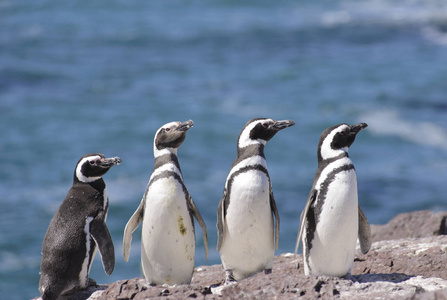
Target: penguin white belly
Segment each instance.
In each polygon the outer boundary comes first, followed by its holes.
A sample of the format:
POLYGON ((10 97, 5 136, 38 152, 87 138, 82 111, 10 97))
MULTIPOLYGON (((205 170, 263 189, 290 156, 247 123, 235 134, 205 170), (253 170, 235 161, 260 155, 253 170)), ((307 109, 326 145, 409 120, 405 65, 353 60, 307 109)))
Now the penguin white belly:
POLYGON ((193 224, 187 206, 185 196, 182 186, 174 177, 166 177, 158 180, 152 183, 147 194, 142 231, 142 251, 141 253, 143 270, 145 277, 150 284, 179 284, 190 283, 194 267, 195 251, 195 236, 193 224))
POLYGON ((317 224, 316 229, 309 254, 309 267, 305 269, 306 276, 310 274, 315 275, 344 276, 351 271, 355 254, 357 236, 358 234, 358 205, 357 184, 356 175, 354 170, 348 170, 336 174, 334 180, 329 184, 323 206, 317 224))
POLYGON ((230 202, 226 214, 225 238, 221 248, 221 257, 224 268, 233 270, 233 274, 236 280, 242 279, 262 270, 272 268, 274 252, 273 219, 270 204, 270 198, 269 181, 265 173, 253 170, 240 174, 235 178, 231 187, 230 202))

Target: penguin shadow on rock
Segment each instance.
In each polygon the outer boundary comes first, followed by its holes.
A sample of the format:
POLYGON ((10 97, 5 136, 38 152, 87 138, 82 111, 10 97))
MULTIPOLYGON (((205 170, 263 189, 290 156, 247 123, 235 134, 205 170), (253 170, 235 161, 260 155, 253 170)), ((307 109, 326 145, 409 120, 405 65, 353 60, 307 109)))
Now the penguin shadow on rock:
POLYGON ((66 197, 52 218, 43 241, 42 249, 41 274, 39 285, 39 290, 43 300, 53 300, 63 298, 62 294, 67 294, 96 284, 96 282, 88 277, 93 259, 97 250, 99 249, 105 273, 109 275, 113 272, 115 261, 114 247, 111 236, 105 222, 108 210, 109 204, 105 182, 102 177, 113 166, 122 163, 119 157, 105 158, 103 154, 86 154, 78 161, 74 173, 73 185, 69 190, 66 197))
POLYGON ((406 281, 414 276, 401 273, 397 273, 387 274, 379 273, 377 274, 364 274, 354 275, 353 274, 352 279, 360 283, 368 283, 381 281, 385 281, 394 283, 398 283, 406 281))
POLYGON ((223 196, 218 204, 217 217, 218 241, 217 246, 225 273, 225 285, 253 275, 263 270, 267 274, 272 272, 274 254, 278 247, 280 220, 273 193, 264 153, 264 148, 267 142, 279 131, 295 124, 292 120, 277 121, 265 118, 257 118, 248 121, 240 133, 237 143, 237 156, 232 165, 224 187, 223 196))
POLYGON ((305 275, 341 277, 352 279, 351 270, 353 266, 357 239, 359 239, 361 252, 365 254, 369 251, 371 244, 371 232, 368 220, 358 204, 357 180, 354 166, 348 154, 348 149, 353 143, 358 133, 367 127, 367 123, 360 123, 355 125, 341 124, 333 126, 324 130, 320 137, 317 154, 318 158, 318 167, 316 171, 312 188, 310 192, 304 209, 301 214, 297 240, 295 250, 296 255, 300 242, 302 243, 304 271, 305 275))
POLYGON ((123 241, 123 256, 127 263, 130 253, 132 234, 142 222, 141 253, 141 261, 144 277, 150 285, 177 284, 190 284, 193 275, 195 260, 195 233, 193 217, 197 219, 198 223, 202 229, 206 258, 208 258, 208 246, 206 226, 184 183, 182 174, 177 156, 177 150, 184 141, 188 130, 193 126, 193 121, 175 122, 168 123, 159 128, 155 135, 153 147, 155 160, 153 170, 140 204, 125 226, 123 241))

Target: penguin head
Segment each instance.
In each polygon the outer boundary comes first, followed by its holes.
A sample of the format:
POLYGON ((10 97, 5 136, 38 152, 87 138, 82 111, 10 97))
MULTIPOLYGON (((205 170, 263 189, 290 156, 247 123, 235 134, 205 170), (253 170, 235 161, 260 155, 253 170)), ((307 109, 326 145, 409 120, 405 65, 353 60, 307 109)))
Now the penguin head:
POLYGON ((273 119, 265 118, 256 118, 248 121, 242 130, 239 136, 238 141, 238 148, 241 149, 246 147, 250 145, 259 144, 264 145, 279 131, 283 129, 294 125, 295 123, 291 120, 287 120, 277 121, 273 119))
POLYGON ((186 137, 186 132, 192 127, 194 123, 192 120, 189 120, 185 122, 171 122, 166 124, 159 128, 155 135, 154 142, 154 156, 157 157, 164 154, 171 153, 175 153, 186 137))
POLYGON ((81 182, 87 183, 95 181, 101 178, 112 166, 121 164, 121 159, 118 157, 105 158, 104 154, 97 153, 92 154, 87 154, 82 157, 78 162, 75 171, 75 178, 81 182))
POLYGON ((351 125, 343 123, 328 128, 321 134, 319 143, 318 152, 318 157, 319 161, 329 159, 337 156, 343 153, 347 153, 349 148, 353 143, 357 134, 368 126, 366 123, 361 123, 349 126, 351 125))

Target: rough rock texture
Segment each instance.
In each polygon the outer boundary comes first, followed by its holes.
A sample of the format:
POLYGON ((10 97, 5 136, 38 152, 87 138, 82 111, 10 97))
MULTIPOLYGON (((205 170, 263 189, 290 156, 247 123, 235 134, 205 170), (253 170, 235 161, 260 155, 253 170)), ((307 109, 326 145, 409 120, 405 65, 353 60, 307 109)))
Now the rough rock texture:
POLYGON ((266 275, 261 272, 249 278, 228 286, 222 286, 224 276, 224 272, 219 265, 199 267, 195 273, 191 285, 156 287, 147 286, 144 279, 138 278, 113 283, 98 299, 108 299, 112 298, 121 299, 165 299, 168 295, 170 299, 194 298, 209 299, 227 298, 236 299, 287 299, 299 296, 305 299, 328 298, 346 299, 350 298, 361 299, 371 299, 375 298, 390 299, 419 299, 420 295, 427 294, 428 299, 437 299, 432 292, 429 296, 429 292, 446 289, 438 292, 438 297, 447 297, 447 272, 445 268, 447 264, 447 236, 438 236, 418 239, 414 238, 391 241, 375 242, 368 254, 357 258, 354 264, 353 272, 353 280, 325 277, 305 276, 303 272, 301 255, 294 259, 293 254, 285 254, 275 257, 274 265, 272 274, 266 275), (297 261, 301 268, 295 269, 297 261))
POLYGON ((398 215, 394 218, 384 225, 371 225, 372 233, 372 241, 392 240, 406 238, 415 238, 439 235, 447 235, 447 229, 446 223, 447 217, 447 212, 442 212, 434 213, 433 211, 426 210, 422 211, 418 211, 407 213, 403 213, 398 215))
POLYGON ((119 281, 106 286, 92 287, 82 293, 65 296, 64 300, 73 299, 187 299, 191 298, 210 299, 286 299, 294 298, 311 299, 330 299, 447 299, 447 237, 445 229, 446 212, 436 214, 429 211, 420 211, 398 215, 386 225, 372 225, 374 242, 368 254, 362 255, 359 250, 352 271, 352 280, 327 277, 304 276, 303 271, 301 254, 294 258, 291 253, 275 256, 273 272, 267 276, 263 272, 234 284, 223 286, 224 272, 220 265, 198 267, 194 273, 191 285, 167 286, 148 286, 143 278, 137 278, 119 281), (296 268, 297 262, 300 267, 296 268))
POLYGON ((383 241, 373 243, 369 252, 365 256, 358 252, 352 272, 354 274, 373 274, 386 273, 384 274, 399 273, 411 276, 438 277, 447 280, 447 236, 442 236, 437 236, 421 238, 413 238, 397 240, 383 241))

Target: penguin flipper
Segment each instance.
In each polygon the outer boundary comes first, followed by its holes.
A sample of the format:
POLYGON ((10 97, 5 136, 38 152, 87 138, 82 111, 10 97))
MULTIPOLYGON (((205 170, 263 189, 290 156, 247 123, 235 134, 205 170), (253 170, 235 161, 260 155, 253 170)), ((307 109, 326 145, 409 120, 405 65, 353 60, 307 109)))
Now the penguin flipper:
POLYGON ((371 235, 371 231, 369 223, 366 216, 359 206, 358 207, 358 212, 359 222, 358 235, 360 246, 361 251, 364 255, 365 254, 369 251, 372 241, 371 235))
POLYGON ((271 186, 270 188, 270 204, 273 215, 274 213, 275 219, 275 251, 277 251, 278 250, 279 238, 280 220, 279 215, 274 197, 273 194, 271 186))
POLYGON ((145 197, 143 197, 142 201, 141 201, 139 206, 127 223, 124 231, 123 242, 123 256, 125 261, 128 262, 130 254, 131 243, 132 239, 132 234, 141 223, 143 219, 144 215, 144 202, 145 197))
POLYGON ((305 207, 300 216, 300 225, 299 227, 297 239, 294 254, 296 258, 297 253, 304 229, 304 226, 309 209, 316 199, 317 191, 318 190, 313 189, 309 195, 305 207))
POLYGON ((226 213, 225 209, 228 205, 227 192, 225 187, 224 191, 223 196, 219 203, 217 213, 217 228, 218 238, 217 247, 217 251, 220 251, 223 241, 225 233, 224 231, 225 225, 225 217, 226 213))
POLYGON ((189 197, 189 201, 188 202, 190 210, 197 221, 202 230, 203 236, 204 244, 206 259, 208 259, 208 245, 207 232, 207 228, 205 223, 200 213, 196 207, 195 204, 192 199, 190 195, 189 197))
POLYGON ((112 239, 109 231, 103 219, 96 217, 90 224, 90 235, 94 240, 98 247, 101 257, 104 270, 107 275, 109 275, 113 272, 115 264, 115 260, 114 247, 112 239))

